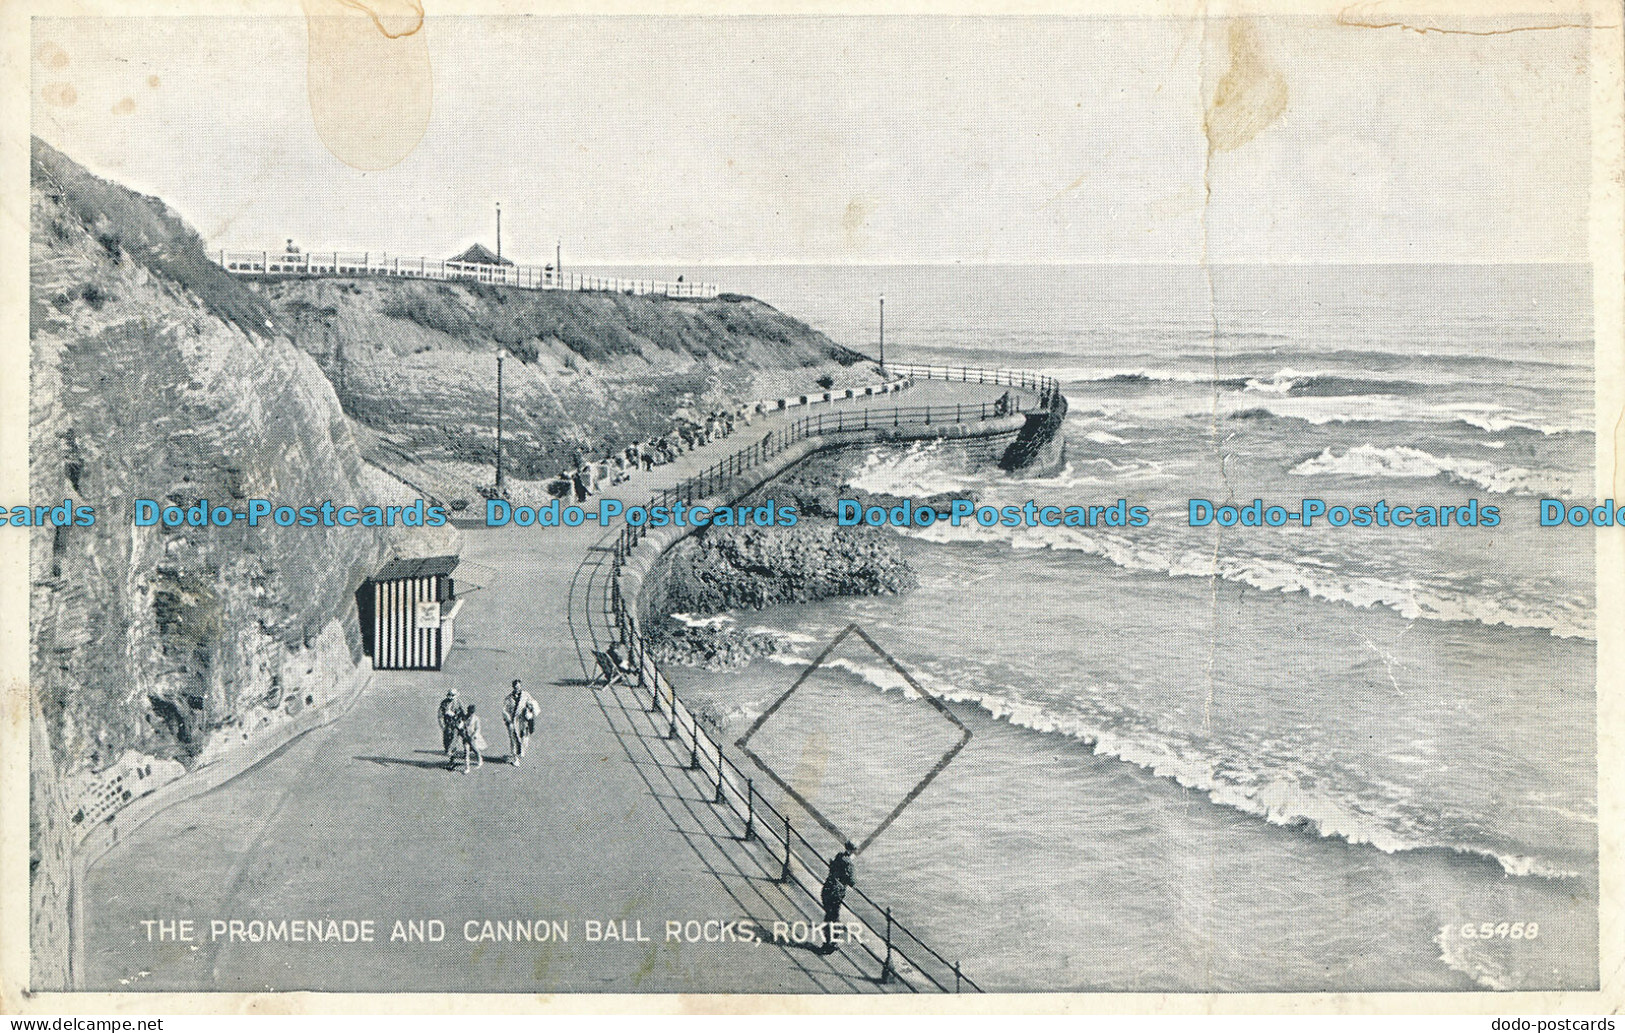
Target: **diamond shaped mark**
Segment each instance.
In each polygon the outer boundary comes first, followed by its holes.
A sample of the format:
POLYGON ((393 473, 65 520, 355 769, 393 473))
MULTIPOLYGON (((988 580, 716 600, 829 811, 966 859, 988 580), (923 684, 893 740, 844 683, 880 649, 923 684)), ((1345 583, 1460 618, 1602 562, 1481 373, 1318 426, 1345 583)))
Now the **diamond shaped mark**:
POLYGON ((792 798, 822 827, 839 841, 855 843, 859 854, 893 823, 901 814, 936 778, 970 741, 972 733, 941 700, 923 688, 906 669, 854 622, 843 629, 800 675, 792 686, 777 698, 736 742, 736 746, 785 793, 792 798), (770 719, 820 670, 842 642, 854 634, 893 671, 905 681, 910 689, 958 732, 958 739, 872 830, 860 840, 846 832, 751 747, 750 742, 770 719))

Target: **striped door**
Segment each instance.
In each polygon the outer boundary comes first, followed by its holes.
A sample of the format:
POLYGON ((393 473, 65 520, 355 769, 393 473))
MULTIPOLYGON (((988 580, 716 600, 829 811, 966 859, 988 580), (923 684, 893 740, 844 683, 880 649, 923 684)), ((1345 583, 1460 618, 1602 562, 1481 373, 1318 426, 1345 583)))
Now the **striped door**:
POLYGON ((444 575, 376 582, 374 586, 374 669, 440 669, 442 656, 442 632, 437 621, 423 624, 419 622, 419 603, 436 602, 442 600, 444 575))

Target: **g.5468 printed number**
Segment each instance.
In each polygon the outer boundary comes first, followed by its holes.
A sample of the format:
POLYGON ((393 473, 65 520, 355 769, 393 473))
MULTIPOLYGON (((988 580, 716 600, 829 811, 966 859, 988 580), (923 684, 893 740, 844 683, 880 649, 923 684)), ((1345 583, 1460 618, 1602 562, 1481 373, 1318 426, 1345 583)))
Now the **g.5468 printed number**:
POLYGON ((1464 939, 1506 939, 1517 940, 1538 938, 1540 925, 1536 922, 1497 923, 1483 922, 1476 924, 1470 923, 1462 925, 1459 929, 1460 936, 1464 939))

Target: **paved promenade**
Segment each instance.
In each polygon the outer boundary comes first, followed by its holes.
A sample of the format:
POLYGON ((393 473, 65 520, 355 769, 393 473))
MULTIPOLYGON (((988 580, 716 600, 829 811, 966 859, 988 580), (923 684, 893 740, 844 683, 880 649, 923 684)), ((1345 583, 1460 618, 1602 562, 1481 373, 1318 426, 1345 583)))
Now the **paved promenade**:
MULTIPOLYGON (((464 536, 457 643, 441 672, 380 672, 347 713, 209 793, 167 809, 129 835, 88 871, 82 888, 87 989, 710 992, 846 993, 882 990, 868 956, 739 942, 667 942, 666 922, 817 920, 813 902, 776 884, 779 861, 759 842, 743 842, 738 821, 712 798, 632 697, 585 685, 567 622, 567 587, 602 530, 591 527, 471 529, 464 536), (209 939, 210 920, 331 920, 373 921, 376 943, 259 943, 209 939), (467 775, 444 768, 434 709, 449 685, 478 706, 489 747, 485 766, 467 775), (499 702, 516 676, 539 701, 542 714, 522 766, 509 767, 499 702), (567 942, 552 932, 545 942, 467 940, 491 923, 541 920, 568 927, 567 942), (149 942, 143 921, 195 921, 195 942, 149 942), (389 942, 395 921, 444 924, 442 942, 389 942), (618 936, 589 941, 589 921, 618 936)), ((629 504, 648 496, 819 406, 775 415, 615 490, 629 504)), ((852 407, 985 402, 1005 389, 971 384, 922 383, 899 396, 838 404, 852 407)))

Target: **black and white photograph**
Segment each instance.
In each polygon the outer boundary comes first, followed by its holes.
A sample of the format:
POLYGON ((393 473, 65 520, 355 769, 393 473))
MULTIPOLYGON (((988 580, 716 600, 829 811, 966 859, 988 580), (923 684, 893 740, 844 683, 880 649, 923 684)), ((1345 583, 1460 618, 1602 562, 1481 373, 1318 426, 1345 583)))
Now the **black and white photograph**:
POLYGON ((321 995, 595 995, 993 995, 1018 1012, 1060 993, 1198 1001, 1253 994, 1318 1012, 1393 993, 1482 1013, 1617 1009, 1619 655, 1625 551, 1618 199, 1621 9, 1606 5, 789 10, 438 9, 429 0, 309 0, 290 5, 11 11, 21 122, 7 123, 12 418, 1 535, 12 563, 5 839, 16 846, 5 937, 28 957, 4 988, 6 1011, 52 1012, 52 994, 98 994, 126 1009, 161 995, 321 995))

